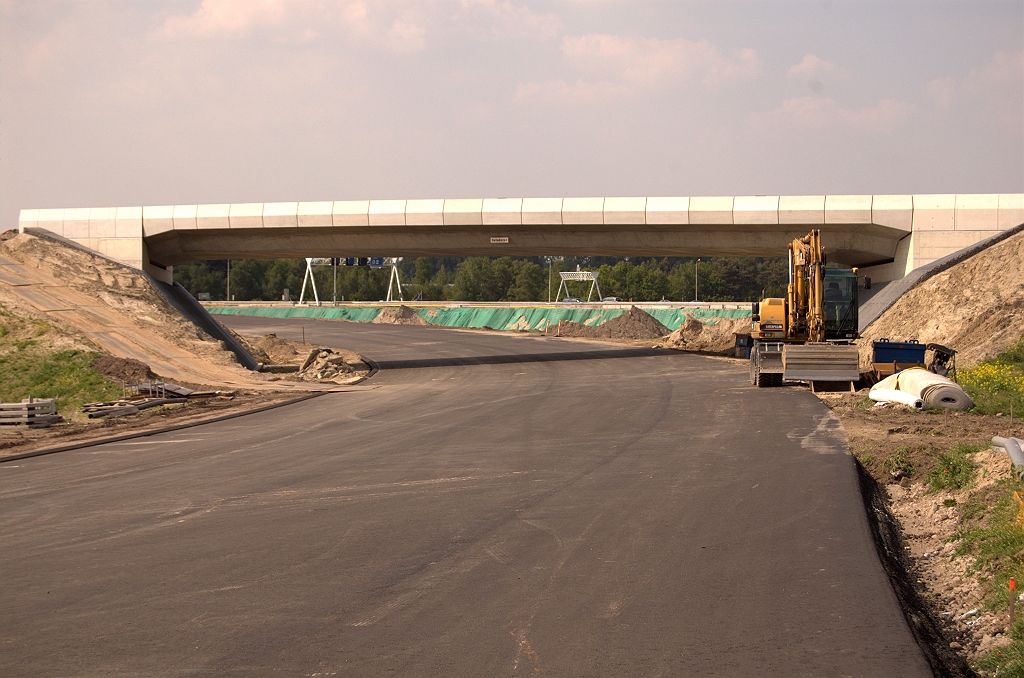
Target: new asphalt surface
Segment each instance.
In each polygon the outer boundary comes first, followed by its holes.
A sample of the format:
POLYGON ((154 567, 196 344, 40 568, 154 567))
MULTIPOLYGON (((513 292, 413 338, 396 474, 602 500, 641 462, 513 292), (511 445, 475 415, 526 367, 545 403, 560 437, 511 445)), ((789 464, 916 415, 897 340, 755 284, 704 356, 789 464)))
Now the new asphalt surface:
POLYGON ((878 560, 842 429, 824 406, 804 389, 752 389, 743 364, 676 352, 566 340, 431 328, 225 317, 235 330, 296 338, 356 350, 380 363, 376 390, 325 395, 300 404, 171 433, 0 465, 0 675, 279 675, 828 676, 931 676, 878 560))

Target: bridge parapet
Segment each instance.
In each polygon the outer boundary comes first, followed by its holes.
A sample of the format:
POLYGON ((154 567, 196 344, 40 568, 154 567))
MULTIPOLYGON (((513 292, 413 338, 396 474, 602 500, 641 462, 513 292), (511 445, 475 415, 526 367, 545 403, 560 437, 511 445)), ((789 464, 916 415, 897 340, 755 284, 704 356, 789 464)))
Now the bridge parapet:
POLYGON ((784 254, 788 241, 815 227, 822 229, 831 260, 860 267, 879 282, 901 278, 910 271, 1024 221, 1024 194, 953 194, 944 195, 867 195, 515 198, 321 201, 93 208, 22 209, 19 228, 43 228, 166 280, 171 265, 197 259, 327 256, 562 255, 687 256, 774 256, 784 254))

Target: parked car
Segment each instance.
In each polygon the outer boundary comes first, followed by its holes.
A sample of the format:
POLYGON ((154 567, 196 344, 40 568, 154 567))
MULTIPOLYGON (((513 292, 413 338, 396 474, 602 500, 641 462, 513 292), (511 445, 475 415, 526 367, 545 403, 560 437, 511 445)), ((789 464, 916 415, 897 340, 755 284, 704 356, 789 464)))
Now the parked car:
POLYGON ((582 303, 581 299, 573 297, 567 297, 563 299, 562 298, 562 303, 582 303))
POLYGON ((621 303, 622 299, 618 297, 605 297, 601 300, 602 302, 603 303, 621 303))

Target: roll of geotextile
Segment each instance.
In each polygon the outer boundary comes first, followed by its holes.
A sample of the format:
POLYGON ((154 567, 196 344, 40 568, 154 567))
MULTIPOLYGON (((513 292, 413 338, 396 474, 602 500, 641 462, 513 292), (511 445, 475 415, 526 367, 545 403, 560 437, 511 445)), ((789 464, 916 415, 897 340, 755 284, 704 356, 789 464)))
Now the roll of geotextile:
POLYGON ((870 399, 879 402, 891 402, 906 405, 915 409, 920 410, 925 406, 922 400, 910 394, 899 390, 882 388, 884 389, 873 388, 869 393, 870 399))
POLYGON ((922 369, 909 369, 898 373, 896 382, 900 391, 914 395, 922 400, 927 408, 939 408, 957 410, 968 410, 974 406, 973 401, 959 385, 945 377, 922 369))

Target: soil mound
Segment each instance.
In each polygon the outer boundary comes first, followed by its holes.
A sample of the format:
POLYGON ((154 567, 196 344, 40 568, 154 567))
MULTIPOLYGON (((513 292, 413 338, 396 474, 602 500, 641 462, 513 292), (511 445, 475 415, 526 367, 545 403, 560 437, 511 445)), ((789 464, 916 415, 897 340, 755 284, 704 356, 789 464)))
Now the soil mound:
POLYGON ((633 305, 627 312, 600 325, 592 327, 572 322, 563 322, 560 326, 560 336, 575 337, 625 339, 652 339, 665 336, 670 332, 666 326, 649 314, 633 305))
POLYGON ((101 355, 92 363, 92 369, 115 382, 121 382, 133 384, 137 382, 146 382, 158 378, 146 363, 130 358, 121 358, 109 355, 101 355))
POLYGON ((686 320, 680 327, 662 340, 659 345, 668 348, 683 350, 713 352, 731 352, 735 344, 735 333, 749 331, 750 323, 749 318, 725 319, 719 319, 713 323, 704 324, 693 315, 687 315, 686 320))
POLYGON ((413 325, 430 325, 425 319, 410 308, 403 305, 396 307, 389 307, 382 309, 378 316, 370 322, 378 324, 413 325))
POLYGON ((932 277, 903 296, 865 330, 859 343, 862 367, 870 366, 872 342, 884 338, 896 341, 915 339, 923 343, 938 343, 956 350, 958 367, 968 367, 993 357, 1006 347, 1024 336, 1024 279, 1021 275, 1021 263, 1024 259, 1024 233, 1019 233, 932 277))
POLYGON ((252 346, 252 355, 266 364, 286 365, 299 362, 308 352, 308 346, 289 340, 279 339, 276 334, 272 333, 257 338, 249 337, 242 337, 248 346, 252 346), (300 346, 306 350, 300 350, 300 346), (267 360, 261 360, 264 356, 267 360))

